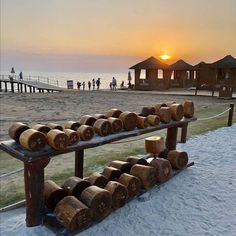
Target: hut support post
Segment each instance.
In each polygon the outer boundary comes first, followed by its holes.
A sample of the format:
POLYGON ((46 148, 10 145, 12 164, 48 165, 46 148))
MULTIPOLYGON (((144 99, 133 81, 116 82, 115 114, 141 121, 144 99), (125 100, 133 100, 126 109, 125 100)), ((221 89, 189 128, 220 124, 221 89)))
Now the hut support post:
POLYGON ((5 92, 7 92, 7 82, 4 82, 5 86, 5 92))
POLYGON ((0 80, 0 92, 2 92, 2 82, 0 80))
POLYGON ((25 185, 26 207, 26 225, 29 227, 40 225, 42 222, 44 211, 44 196, 43 198, 44 192, 44 169, 47 165, 49 163, 50 159, 43 159, 45 160, 40 160, 30 163, 24 163, 24 177, 25 185))
POLYGON ((181 127, 181 138, 180 142, 182 143, 186 143, 187 137, 187 133, 188 123, 187 123, 181 127))
POLYGON ((234 109, 234 104, 232 103, 231 102, 230 107, 228 119, 228 126, 232 126, 233 115, 234 109))
POLYGON ((177 137, 178 129, 177 127, 170 127, 172 128, 168 128, 167 131, 166 146, 168 150, 175 150, 176 148, 177 137))
POLYGON ((83 178, 83 174, 84 158, 84 150, 82 149, 83 150, 79 150, 75 151, 75 176, 82 178, 83 178))
POLYGON ((14 93, 14 83, 12 82, 10 82, 11 86, 11 92, 14 93))

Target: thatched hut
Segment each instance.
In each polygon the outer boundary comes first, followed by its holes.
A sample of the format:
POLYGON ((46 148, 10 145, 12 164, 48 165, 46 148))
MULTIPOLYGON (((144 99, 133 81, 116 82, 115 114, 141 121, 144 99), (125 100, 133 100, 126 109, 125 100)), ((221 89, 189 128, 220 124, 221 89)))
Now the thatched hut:
POLYGON ((193 86, 194 82, 194 73, 195 69, 194 66, 191 65, 182 60, 178 60, 178 61, 170 65, 170 69, 173 70, 174 76, 173 74, 173 79, 171 79, 171 87, 181 87, 179 88, 189 87, 193 86))
POLYGON ((154 57, 151 57, 129 68, 135 70, 135 89, 140 90, 159 90, 168 89, 169 87, 169 81, 171 76, 171 72, 168 65, 160 61, 154 57))

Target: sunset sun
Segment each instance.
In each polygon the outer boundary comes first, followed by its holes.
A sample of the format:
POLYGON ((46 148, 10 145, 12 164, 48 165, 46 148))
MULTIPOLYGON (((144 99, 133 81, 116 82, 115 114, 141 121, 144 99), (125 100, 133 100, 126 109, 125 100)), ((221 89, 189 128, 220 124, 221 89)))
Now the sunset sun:
POLYGON ((162 55, 159 57, 163 60, 167 60, 171 58, 171 56, 166 54, 162 55))

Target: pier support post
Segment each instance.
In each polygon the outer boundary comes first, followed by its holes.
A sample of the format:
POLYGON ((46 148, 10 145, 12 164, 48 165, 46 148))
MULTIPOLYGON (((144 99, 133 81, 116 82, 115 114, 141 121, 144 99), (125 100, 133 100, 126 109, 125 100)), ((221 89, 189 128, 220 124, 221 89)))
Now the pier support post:
POLYGON ((168 150, 175 150, 176 148, 177 137, 178 129, 177 127, 172 127, 167 129, 166 145, 166 146, 168 150))
POLYGON ((230 107, 228 119, 228 126, 232 126, 233 116, 234 108, 234 104, 232 103, 231 102, 230 107))
POLYGON ((75 151, 75 176, 82 178, 83 178, 83 174, 84 158, 84 150, 77 150, 79 151, 75 151))

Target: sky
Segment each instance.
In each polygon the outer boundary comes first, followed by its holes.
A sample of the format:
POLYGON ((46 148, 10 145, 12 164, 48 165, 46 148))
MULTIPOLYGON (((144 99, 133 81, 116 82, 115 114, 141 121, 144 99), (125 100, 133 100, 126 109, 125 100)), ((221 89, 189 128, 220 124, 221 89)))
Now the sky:
POLYGON ((103 0, 1 0, 1 71, 9 71, 12 65, 21 70, 30 71, 114 72, 126 72, 130 66, 151 56, 158 57, 164 53, 172 56, 171 60, 166 62, 169 64, 181 59, 191 64, 195 64, 201 61, 213 62, 229 54, 236 57, 236 0, 103 0))

